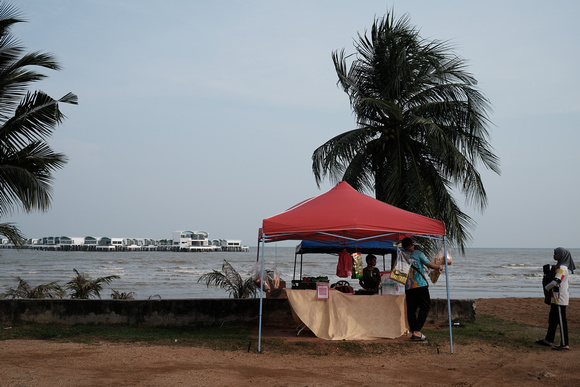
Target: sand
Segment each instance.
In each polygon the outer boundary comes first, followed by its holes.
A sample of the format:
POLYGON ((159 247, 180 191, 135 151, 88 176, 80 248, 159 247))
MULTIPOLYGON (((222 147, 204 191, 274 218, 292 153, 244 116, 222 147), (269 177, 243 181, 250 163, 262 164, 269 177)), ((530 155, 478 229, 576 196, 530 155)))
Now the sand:
MULTIPOLYGON (((35 340, 8 340, 0 342, 0 386, 9 386, 248 386, 381 386, 385 385, 426 386, 471 386, 510 385, 567 386, 580 385, 580 346, 573 342, 571 351, 554 351, 547 348, 527 348, 512 350, 489 346, 473 345, 454 345, 454 354, 449 353, 449 344, 438 349, 420 342, 410 346, 405 340, 395 341, 393 354, 354 356, 332 351, 332 342, 323 342, 324 354, 285 355, 268 353, 264 348, 262 353, 242 351, 235 352, 176 346, 153 346, 136 343, 128 344, 104 343, 91 344, 59 343, 35 340)), ((477 299, 477 315, 486 314, 538 326, 538 339, 544 336, 549 308, 539 299, 524 298, 512 299, 477 299)), ((572 300, 568 310, 569 327, 580 327, 580 300, 572 300)), ((264 330, 264 337, 275 335, 291 341, 297 339, 293 334, 278 330, 264 330)), ((307 335, 298 340, 323 341, 307 335)))

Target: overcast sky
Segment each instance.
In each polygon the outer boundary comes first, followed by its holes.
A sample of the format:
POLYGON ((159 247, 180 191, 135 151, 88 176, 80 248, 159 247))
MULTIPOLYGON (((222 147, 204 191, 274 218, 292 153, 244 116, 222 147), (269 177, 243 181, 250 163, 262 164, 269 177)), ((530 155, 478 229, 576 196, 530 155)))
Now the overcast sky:
POLYGON ((407 13, 424 38, 451 40, 493 105, 491 143, 501 160, 502 176, 482 170, 489 198, 488 207, 482 215, 475 208, 463 207, 477 222, 470 247, 580 247, 580 130, 579 23, 580 1, 534 1, 351 1, 282 1, 24 0, 16 2, 28 22, 17 25, 13 31, 29 51, 53 52, 65 69, 48 73, 51 77, 33 85, 57 99, 71 91, 79 96, 79 106, 61 106, 68 118, 49 141, 52 148, 70 157, 67 166, 55 174, 52 208, 47 213, 18 214, 1 220, 15 222, 27 237, 70 236, 171 238, 171 231, 183 229, 208 231, 211 238, 241 239, 244 244, 254 246, 262 219, 278 213, 307 198, 321 194, 332 187, 329 182, 318 190, 311 169, 311 152, 327 140, 356 126, 346 94, 338 87, 330 53, 336 49, 354 53, 353 38, 371 27, 375 16, 380 17, 393 8, 397 17, 407 13))

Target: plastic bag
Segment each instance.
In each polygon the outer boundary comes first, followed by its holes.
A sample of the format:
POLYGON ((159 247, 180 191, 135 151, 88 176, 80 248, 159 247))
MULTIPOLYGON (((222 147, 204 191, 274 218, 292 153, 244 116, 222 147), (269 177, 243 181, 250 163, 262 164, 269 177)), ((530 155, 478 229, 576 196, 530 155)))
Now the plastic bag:
POLYGON ((272 289, 279 289, 280 287, 280 280, 281 274, 277 267, 275 265, 270 273, 271 275, 270 281, 272 289))
MULTIPOLYGON (((442 266, 445 268, 445 258, 444 260, 445 250, 443 245, 431 260, 434 264, 442 266)), ((441 275, 441 270, 429 269, 428 270, 429 277, 434 284, 437 283, 440 273, 441 275)), ((451 254, 447 248, 447 265, 451 265, 452 261, 451 254)))
POLYGON ((269 281, 267 279, 267 273, 266 275, 266 279, 262 280, 261 276, 261 272, 262 266, 261 260, 258 260, 252 267, 250 271, 250 275, 253 280, 253 281, 257 288, 260 288, 262 281, 263 290, 265 291, 269 291, 270 289, 269 281))
POLYGON ((381 272, 381 280, 380 295, 393 295, 404 294, 405 290, 405 286, 402 284, 390 278, 391 271, 387 271, 385 272, 381 272))
MULTIPOLYGON (((431 260, 432 262, 445 268, 445 262, 444 258, 445 252, 444 246, 442 246, 438 252, 431 260)), ((432 269, 428 268, 428 275, 430 278, 432 283, 434 284, 437 282, 441 272, 440 270, 432 269)), ((452 258, 448 248, 447 250, 447 265, 452 265, 452 258)))
POLYGON ((410 256, 411 252, 399 250, 397 252, 397 256, 394 267, 390 274, 390 278, 400 283, 405 284, 407 281, 410 269, 411 269, 410 256))
POLYGON ((357 252, 352 254, 353 260, 353 267, 351 277, 351 279, 358 279, 362 278, 363 270, 363 266, 362 257, 361 253, 357 252))
POLYGON ((428 268, 428 275, 431 280, 432 283, 435 284, 437 282, 440 275, 441 271, 437 269, 432 269, 428 268))
MULTIPOLYGON (((442 246, 439 251, 432 260, 435 264, 443 266, 445 266, 444 255, 444 247, 442 246)), ((452 264, 452 258, 449 249, 447 249, 447 264, 450 265, 452 264)))

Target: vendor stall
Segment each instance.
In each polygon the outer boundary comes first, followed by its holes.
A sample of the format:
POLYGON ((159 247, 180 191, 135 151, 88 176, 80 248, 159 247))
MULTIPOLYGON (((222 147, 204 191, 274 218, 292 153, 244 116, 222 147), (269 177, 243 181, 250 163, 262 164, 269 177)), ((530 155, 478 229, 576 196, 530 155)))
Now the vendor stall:
POLYGON ((327 300, 319 300, 316 295, 316 290, 294 290, 286 289, 287 296, 291 306, 294 319, 298 325, 302 324, 313 332, 317 337, 328 340, 371 340, 381 338, 397 338, 404 334, 408 328, 406 318, 405 295, 350 295, 331 289, 327 300))
POLYGON ((298 258, 300 255, 299 278, 302 278, 303 258, 304 254, 338 254, 345 250, 350 254, 357 252, 364 254, 371 254, 383 256, 383 271, 389 271, 392 267, 397 248, 397 243, 391 240, 387 241, 374 240, 360 241, 343 240, 325 241, 303 240, 296 246, 294 268, 293 280, 296 280, 296 274, 298 258), (387 267, 386 255, 391 255, 387 267))
MULTIPOLYGON (((264 278, 264 251, 265 243, 287 240, 306 240, 327 243, 334 241, 350 242, 358 244, 368 241, 384 241, 397 243, 405 237, 418 236, 442 240, 445 248, 445 226, 443 222, 397 208, 358 192, 345 182, 340 182, 328 192, 302 202, 279 214, 263 220, 259 233, 259 242, 258 249, 262 248, 262 278, 264 278)), ((365 333, 355 332, 360 326, 359 322, 354 320, 353 316, 362 314, 354 306, 359 297, 368 296, 341 295, 337 292, 330 292, 329 297, 315 300, 307 293, 297 293, 296 297, 290 295, 295 291, 289 291, 289 299, 294 312, 315 334, 320 321, 327 321, 329 326, 341 326, 344 321, 354 321, 348 324, 343 339, 357 339, 361 337, 392 337, 385 334, 379 334, 369 331, 365 333), (335 300, 349 307, 340 307, 340 313, 336 313, 337 308, 335 300), (344 304, 343 297, 351 297, 351 304, 344 304), (308 317, 303 314, 299 310, 306 310, 308 317)), ((258 351, 261 351, 262 306, 263 300, 261 287, 258 351)), ((381 302, 386 296, 374 295, 369 297, 369 302, 381 302)), ((296 292, 315 292, 317 291, 298 290, 296 292)), ((451 316, 449 312, 449 324, 451 329, 451 316)), ((448 291, 448 309, 450 304, 448 291)), ((452 336, 450 335, 452 353, 452 336)), ((446 282, 448 289, 448 276, 446 282)))

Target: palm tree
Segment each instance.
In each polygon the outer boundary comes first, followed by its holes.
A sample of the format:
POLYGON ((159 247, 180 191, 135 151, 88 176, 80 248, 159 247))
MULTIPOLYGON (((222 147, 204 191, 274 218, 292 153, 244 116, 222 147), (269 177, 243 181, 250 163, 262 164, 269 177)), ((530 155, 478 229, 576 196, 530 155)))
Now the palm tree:
MULTIPOLYGON (((35 210, 45 211, 49 208, 51 200, 51 184, 54 171, 63 167, 67 161, 65 155, 54 152, 45 142, 52 134, 56 126, 66 118, 59 109, 59 103, 78 104, 76 95, 69 93, 57 101, 41 91, 29 92, 28 88, 31 83, 41 80, 47 76, 34 70, 35 67, 57 70, 61 67, 50 54, 38 52, 24 53, 24 49, 10 33, 10 29, 14 24, 23 22, 17 9, 3 0, 0 4, 0 218, 9 214, 17 208, 21 208, 28 212, 35 210)), ((22 234, 14 224, 0 222, 0 233, 17 245, 22 243, 22 234)))
POLYGON ((75 269, 76 276, 68 282, 67 281, 66 288, 71 291, 70 296, 73 299, 89 299, 94 296, 101 299, 100 292, 103 288, 103 284, 109 284, 115 279, 121 278, 119 276, 115 275, 91 279, 89 275, 80 273, 75 269))
POLYGON ((239 273, 225 260, 222 266, 222 271, 213 270, 212 272, 204 274, 198 279, 198 282, 205 282, 207 287, 214 286, 224 289, 230 293, 230 297, 237 298, 249 298, 255 295, 256 287, 252 277, 243 280, 239 273))
POLYGON ((449 239, 463 249, 470 236, 467 229, 473 225, 472 219, 461 210, 453 194, 458 191, 466 197, 468 204, 479 206, 482 212, 487 203, 486 193, 478 168, 479 164, 499 174, 499 159, 493 152, 488 140, 488 120, 489 101, 476 87, 477 81, 466 69, 465 61, 453 54, 447 42, 423 40, 406 15, 398 20, 389 11, 383 19, 375 19, 370 32, 360 35, 355 43, 356 54, 346 55, 344 50, 333 52, 333 61, 338 77, 338 83, 349 96, 351 107, 357 119, 357 127, 331 139, 315 150, 312 157, 312 168, 318 186, 326 176, 335 182, 344 180, 359 191, 374 192, 377 199, 406 210, 444 221, 449 239))
POLYGON ((111 299, 133 300, 134 299, 135 293, 136 292, 120 292, 114 289, 112 289, 111 299))
POLYGON ((60 298, 64 298, 65 292, 56 281, 46 284, 42 284, 35 287, 31 286, 28 282, 17 276, 18 286, 15 288, 9 289, 4 295, 5 298, 13 298, 11 299, 19 298, 42 299, 51 298, 49 299, 60 298))

